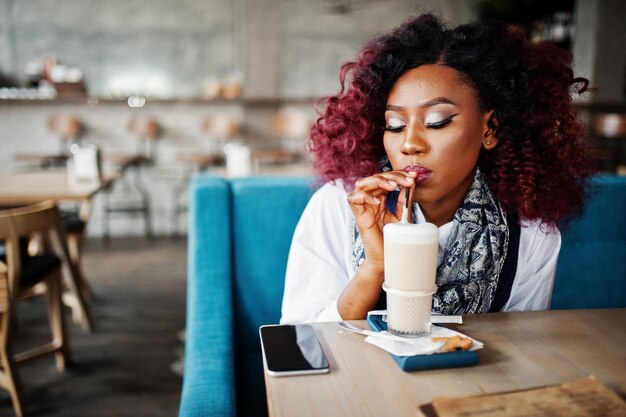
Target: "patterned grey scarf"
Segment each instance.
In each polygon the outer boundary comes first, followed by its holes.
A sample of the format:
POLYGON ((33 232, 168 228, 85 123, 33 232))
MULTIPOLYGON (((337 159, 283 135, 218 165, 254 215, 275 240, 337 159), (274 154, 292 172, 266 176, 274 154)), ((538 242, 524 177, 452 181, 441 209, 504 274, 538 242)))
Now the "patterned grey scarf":
MULTIPOLYGON (((499 278, 506 256, 509 238, 509 231, 506 215, 491 193, 485 176, 478 170, 460 208, 455 212, 451 233, 443 252, 443 260, 438 268, 436 281, 438 289, 433 298, 433 312, 444 314, 463 314, 488 312, 495 294, 499 278)), ((362 242, 356 227, 354 225, 353 264, 355 269, 363 262, 365 255, 362 242)))

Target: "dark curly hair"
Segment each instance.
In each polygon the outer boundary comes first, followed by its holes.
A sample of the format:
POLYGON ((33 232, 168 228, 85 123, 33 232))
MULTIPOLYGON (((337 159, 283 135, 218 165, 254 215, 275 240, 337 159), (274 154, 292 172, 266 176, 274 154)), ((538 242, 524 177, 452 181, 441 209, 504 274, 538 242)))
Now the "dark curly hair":
POLYGON ((309 147, 314 157, 314 165, 322 181, 343 180, 347 188, 351 188, 357 178, 372 175, 380 170, 378 163, 385 154, 383 143, 384 115, 387 97, 396 80, 407 70, 426 64, 441 64, 459 71, 476 93, 481 111, 493 109, 496 122, 491 125, 499 141, 497 147, 480 155, 478 165, 490 180, 490 187, 505 210, 516 213, 522 218, 552 224, 570 219, 581 210, 590 179, 589 146, 586 130, 577 120, 570 93, 574 87, 579 94, 587 90, 588 80, 574 77, 570 66, 572 57, 569 52, 549 42, 531 43, 522 34, 499 22, 481 22, 462 25, 448 31, 434 15, 426 14, 408 20, 400 26, 366 44, 355 61, 345 63, 340 70, 341 89, 338 94, 324 99, 324 111, 312 128, 309 147))

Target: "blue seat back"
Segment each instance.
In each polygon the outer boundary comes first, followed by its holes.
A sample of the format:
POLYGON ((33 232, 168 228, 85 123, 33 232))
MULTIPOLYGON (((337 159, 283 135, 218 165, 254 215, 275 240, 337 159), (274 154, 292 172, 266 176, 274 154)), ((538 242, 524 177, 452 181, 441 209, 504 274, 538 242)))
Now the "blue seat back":
POLYGON ((268 177, 254 177, 242 179, 231 180, 232 203, 232 223, 233 239, 232 254, 234 261, 234 278, 235 334, 239 352, 260 351, 258 328, 264 324, 279 323, 281 312, 281 305, 287 259, 293 233, 299 219, 313 191, 311 177, 294 178, 268 177))
POLYGON ((188 274, 187 289, 187 316, 185 350, 185 374, 181 402, 180 417, 201 416, 231 416, 236 414, 235 365, 235 354, 232 348, 233 336, 233 326, 231 266, 231 245, 229 183, 222 178, 203 175, 194 178, 190 185, 189 196, 188 274), (208 392, 211 396, 211 401, 205 401, 208 392), (206 377, 207 370, 210 370, 210 378, 206 377))
POLYGON ((583 217, 572 222, 562 232, 562 246, 559 258, 552 299, 552 309, 592 308, 626 307, 626 176, 602 176, 594 179, 595 190, 589 201, 583 217))

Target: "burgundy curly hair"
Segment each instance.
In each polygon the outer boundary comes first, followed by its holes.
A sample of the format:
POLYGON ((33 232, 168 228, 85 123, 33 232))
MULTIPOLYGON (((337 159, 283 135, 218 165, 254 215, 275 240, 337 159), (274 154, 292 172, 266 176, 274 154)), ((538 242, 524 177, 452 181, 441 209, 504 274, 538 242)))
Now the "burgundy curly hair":
POLYGON ((337 95, 326 98, 324 111, 312 128, 309 147, 314 157, 314 165, 322 181, 343 180, 349 189, 356 179, 372 175, 380 170, 379 162, 385 155, 383 144, 384 113, 388 94, 395 81, 407 70, 426 64, 442 64, 459 71, 476 92, 481 111, 493 109, 497 122, 492 126, 499 141, 497 148, 480 154, 478 165, 490 180, 490 187, 505 211, 517 213, 522 219, 537 220, 550 224, 568 220, 580 212, 590 180, 589 143, 585 129, 577 120, 570 93, 574 86, 579 94, 587 90, 588 80, 574 77, 570 66, 572 58, 570 53, 548 42, 531 43, 521 34, 498 22, 482 22, 462 25, 448 31, 434 15, 426 14, 408 20, 400 26, 366 44, 355 61, 345 63, 340 70, 341 89, 337 95))

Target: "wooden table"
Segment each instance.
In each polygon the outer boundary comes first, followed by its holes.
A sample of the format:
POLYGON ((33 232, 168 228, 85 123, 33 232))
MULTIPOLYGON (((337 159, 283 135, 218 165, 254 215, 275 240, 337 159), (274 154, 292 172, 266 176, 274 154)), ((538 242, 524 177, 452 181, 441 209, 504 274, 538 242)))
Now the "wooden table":
MULTIPOLYGON (((276 378, 265 375, 270 416, 284 416, 422 416, 419 406, 442 396, 468 396, 559 384, 587 376, 591 374, 623 396, 626 392, 626 309, 607 309, 603 310, 560 310, 536 312, 493 313, 464 316, 462 325, 447 325, 484 343, 485 347, 478 351, 480 363, 473 367, 410 372, 403 372, 387 352, 365 342, 362 335, 344 332, 334 323, 315 323, 314 326, 329 360, 331 371, 327 374, 276 378)), ((365 321, 354 321, 362 327, 367 327, 365 321)))
MULTIPOLYGON (((87 222, 91 209, 91 200, 96 193, 110 186, 115 179, 117 175, 108 175, 98 184, 70 184, 66 170, 44 170, 40 169, 32 171, 0 173, 0 206, 17 206, 31 204, 47 200, 62 201, 72 201, 80 204, 80 217, 83 221, 87 222)), ((71 292, 64 294, 64 300, 72 309, 75 318, 80 321, 86 331, 93 327, 90 312, 84 299, 83 290, 89 288, 81 270, 78 243, 74 249, 70 244, 70 269, 68 286, 71 292)))
POLYGON ((71 185, 69 181, 65 170, 37 170, 13 173, 0 173, 0 205, 22 205, 35 203, 46 200, 63 201, 72 201, 82 203, 88 203, 95 194, 107 187, 115 180, 116 175, 107 175, 99 184, 71 185))

